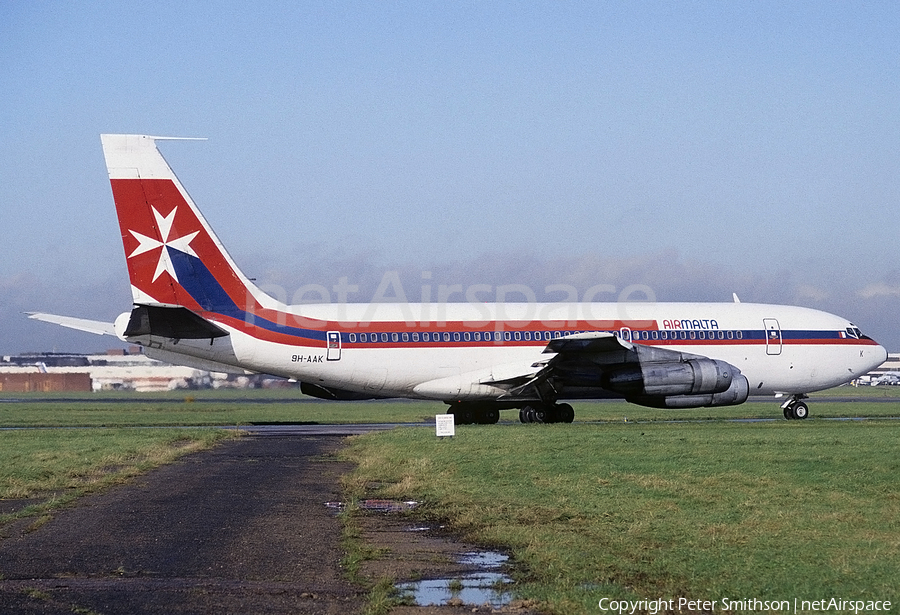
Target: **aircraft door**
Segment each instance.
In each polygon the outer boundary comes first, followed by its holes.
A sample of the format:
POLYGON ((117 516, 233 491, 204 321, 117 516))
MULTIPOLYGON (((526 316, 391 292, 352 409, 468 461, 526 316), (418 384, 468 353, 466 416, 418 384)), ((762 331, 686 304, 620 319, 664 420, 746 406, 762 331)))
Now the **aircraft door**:
POLYGON ((766 337, 766 351, 768 355, 780 355, 782 348, 782 336, 779 324, 777 319, 771 318, 763 318, 764 330, 766 337))
POLYGON ((327 334, 327 361, 336 361, 341 359, 341 337, 340 332, 334 331, 329 331, 327 334))

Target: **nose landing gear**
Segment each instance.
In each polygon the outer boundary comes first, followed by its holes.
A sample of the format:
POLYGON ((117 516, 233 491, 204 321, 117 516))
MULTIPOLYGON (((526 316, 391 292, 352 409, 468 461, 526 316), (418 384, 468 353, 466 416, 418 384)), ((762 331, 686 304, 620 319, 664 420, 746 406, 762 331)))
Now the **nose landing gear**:
POLYGON ((793 394, 782 406, 783 414, 786 419, 791 420, 799 420, 806 419, 809 415, 809 409, 807 404, 801 400, 808 398, 808 396, 804 394, 793 394))

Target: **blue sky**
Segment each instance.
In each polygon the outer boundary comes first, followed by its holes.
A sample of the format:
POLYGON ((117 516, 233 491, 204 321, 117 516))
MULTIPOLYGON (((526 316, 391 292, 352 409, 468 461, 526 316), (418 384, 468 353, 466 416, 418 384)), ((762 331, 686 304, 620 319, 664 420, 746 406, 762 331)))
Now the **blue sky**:
POLYGON ((165 143, 163 153, 247 275, 292 294, 307 283, 332 288, 342 276, 361 288, 354 300, 369 300, 387 270, 400 272, 410 299, 417 300, 424 270, 438 284, 527 284, 541 294, 549 283, 573 284, 582 292, 597 284, 648 286, 658 300, 742 300, 805 305, 845 315, 893 350, 900 350, 900 255, 897 245, 900 156, 900 9, 895 3, 797 2, 591 2, 148 3, 90 2, 4 3, 0 9, 0 242, 0 351, 101 349, 116 342, 24 320, 21 311, 47 311, 108 320, 130 307, 124 261, 98 136, 107 131, 210 138, 207 142, 165 143))

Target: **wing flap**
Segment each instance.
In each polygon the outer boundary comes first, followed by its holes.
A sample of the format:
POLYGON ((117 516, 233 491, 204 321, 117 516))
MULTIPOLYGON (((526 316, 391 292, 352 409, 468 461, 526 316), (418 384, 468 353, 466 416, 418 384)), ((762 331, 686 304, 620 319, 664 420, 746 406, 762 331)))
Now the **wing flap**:
POLYGON ((601 353, 633 349, 633 344, 609 332, 586 332, 556 339, 549 342, 544 352, 548 353, 552 352, 569 354, 582 353, 601 353))

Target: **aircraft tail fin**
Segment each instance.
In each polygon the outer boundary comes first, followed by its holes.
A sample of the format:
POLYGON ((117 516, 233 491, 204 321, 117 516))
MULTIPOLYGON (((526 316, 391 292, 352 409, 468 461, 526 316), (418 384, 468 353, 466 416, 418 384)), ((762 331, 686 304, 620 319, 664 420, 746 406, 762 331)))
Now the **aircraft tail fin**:
POLYGON ((280 308, 278 303, 255 286, 237 267, 157 148, 156 141, 168 138, 139 135, 122 135, 104 134, 101 138, 122 236, 134 303, 139 305, 183 307, 196 312, 208 312, 244 319, 247 313, 263 307, 280 308))

